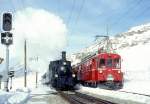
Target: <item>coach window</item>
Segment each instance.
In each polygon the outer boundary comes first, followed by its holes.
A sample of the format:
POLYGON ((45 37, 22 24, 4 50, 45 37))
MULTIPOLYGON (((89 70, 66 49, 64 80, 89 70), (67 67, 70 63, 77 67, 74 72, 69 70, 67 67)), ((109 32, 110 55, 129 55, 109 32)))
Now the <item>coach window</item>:
POLYGON ((99 67, 104 67, 105 65, 105 59, 100 59, 99 67))

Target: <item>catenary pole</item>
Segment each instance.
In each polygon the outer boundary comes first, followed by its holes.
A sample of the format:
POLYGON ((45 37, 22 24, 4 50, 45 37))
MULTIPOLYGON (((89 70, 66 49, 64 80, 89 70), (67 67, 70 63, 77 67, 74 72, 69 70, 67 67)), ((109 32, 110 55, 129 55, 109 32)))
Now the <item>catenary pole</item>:
POLYGON ((25 39, 24 46, 24 87, 27 87, 27 52, 26 45, 26 41, 25 39))

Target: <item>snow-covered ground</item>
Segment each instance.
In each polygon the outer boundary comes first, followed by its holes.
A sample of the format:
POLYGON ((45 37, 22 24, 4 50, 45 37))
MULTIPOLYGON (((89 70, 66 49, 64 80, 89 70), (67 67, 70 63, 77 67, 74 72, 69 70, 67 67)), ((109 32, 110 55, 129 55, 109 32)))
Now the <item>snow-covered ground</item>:
POLYGON ((28 92, 26 91, 28 90, 19 89, 21 90, 17 89, 19 90, 7 92, 3 91, 0 91, 0 104, 25 104, 29 97, 30 93, 28 92))
POLYGON ((28 104, 71 104, 69 103, 58 94, 57 94, 56 90, 53 89, 47 86, 41 85, 39 86, 37 87, 39 88, 33 88, 31 91, 31 97, 27 103, 28 104))
POLYGON ((118 104, 150 104, 150 97, 145 96, 141 95, 132 94, 123 92, 120 92, 108 90, 97 88, 81 87, 80 88, 79 92, 87 94, 91 96, 103 99, 109 101, 111 101, 118 104))
MULTIPOLYGON (((35 78, 35 73, 31 72, 33 73, 28 74, 27 77, 27 86, 25 89, 24 84, 24 79, 23 75, 21 78, 21 76, 16 78, 13 78, 12 87, 12 89, 8 92, 7 92, 0 90, 0 104, 25 104, 30 97, 32 89, 35 89, 36 86, 35 81, 36 83, 35 78)), ((4 83, 2 83, 2 90, 4 87, 4 83)), ((10 82, 9 84, 9 89, 10 87, 10 82)))

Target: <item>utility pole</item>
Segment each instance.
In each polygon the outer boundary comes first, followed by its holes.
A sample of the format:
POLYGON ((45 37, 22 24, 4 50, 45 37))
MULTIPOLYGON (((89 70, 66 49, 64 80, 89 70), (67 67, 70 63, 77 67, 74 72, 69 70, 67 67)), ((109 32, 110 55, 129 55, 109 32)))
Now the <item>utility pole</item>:
POLYGON ((37 89, 38 77, 38 72, 36 72, 36 87, 37 89))
POLYGON ((26 41, 25 39, 24 46, 24 87, 27 87, 27 52, 26 45, 26 41))
MULTIPOLYGON (((36 87, 37 89, 38 79, 38 71, 36 71, 36 87)), ((39 59, 37 55, 36 61, 38 62, 38 58, 39 59)))
MULTIPOLYGON (((35 86, 37 89, 38 83, 38 71, 35 71, 35 86)), ((32 57, 28 60, 33 61, 37 62, 36 61, 38 62, 39 57, 37 56, 33 57, 32 57)))

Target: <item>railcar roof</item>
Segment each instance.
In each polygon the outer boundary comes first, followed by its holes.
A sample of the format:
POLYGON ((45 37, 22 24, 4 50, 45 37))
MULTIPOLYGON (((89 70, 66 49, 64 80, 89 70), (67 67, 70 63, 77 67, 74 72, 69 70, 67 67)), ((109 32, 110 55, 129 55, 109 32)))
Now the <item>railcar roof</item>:
POLYGON ((121 56, 119 54, 115 53, 99 53, 101 54, 97 54, 97 56, 95 56, 95 57, 99 56, 98 57, 104 56, 105 57, 110 57, 110 56, 115 58, 116 57, 120 58, 121 56))

